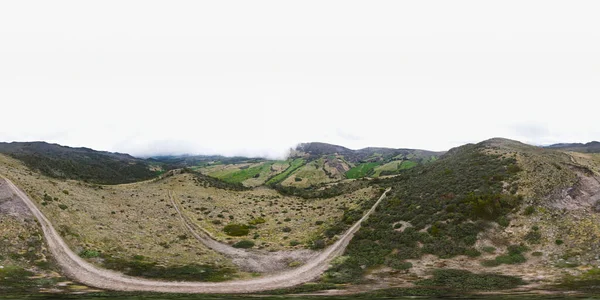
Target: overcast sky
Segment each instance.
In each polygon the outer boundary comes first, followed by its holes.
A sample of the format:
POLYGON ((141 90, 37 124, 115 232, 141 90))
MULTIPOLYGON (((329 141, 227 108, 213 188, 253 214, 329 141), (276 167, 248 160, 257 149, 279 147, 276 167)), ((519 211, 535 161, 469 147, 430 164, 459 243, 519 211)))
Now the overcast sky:
POLYGON ((354 148, 377 146, 443 150, 463 144, 500 136, 537 144, 561 142, 584 142, 600 139, 600 1, 255 1, 4 1, 0 3, 0 141, 42 141, 143 155, 175 153, 278 156, 299 142, 322 141, 354 148))

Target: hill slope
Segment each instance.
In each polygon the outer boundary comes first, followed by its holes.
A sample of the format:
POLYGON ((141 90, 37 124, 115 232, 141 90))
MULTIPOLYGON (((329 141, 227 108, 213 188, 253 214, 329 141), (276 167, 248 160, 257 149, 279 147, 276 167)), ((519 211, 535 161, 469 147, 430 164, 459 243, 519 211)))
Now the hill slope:
POLYGON ((564 143, 551 145, 546 147, 547 148, 552 149, 556 149, 566 151, 570 151, 588 153, 600 153, 600 142, 595 141, 584 144, 582 143, 564 143))
POLYGON ((113 184, 134 182, 153 178, 158 171, 147 161, 125 154, 97 151, 86 148, 74 148, 41 142, 15 142, 11 143, 0 143, 0 153, 5 154, 22 161, 30 168, 50 177, 66 179, 73 179, 102 184, 113 184))

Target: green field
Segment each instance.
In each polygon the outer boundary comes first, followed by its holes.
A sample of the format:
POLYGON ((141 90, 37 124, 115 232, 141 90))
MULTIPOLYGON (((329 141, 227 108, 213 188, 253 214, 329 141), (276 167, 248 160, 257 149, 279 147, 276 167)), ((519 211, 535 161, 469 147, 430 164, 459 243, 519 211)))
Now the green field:
POLYGON ((364 177, 368 176, 373 173, 374 169, 380 165, 382 164, 379 162, 372 162, 370 163, 364 163, 357 166, 351 169, 346 172, 346 177, 350 179, 355 179, 364 177))
POLYGON ((393 161, 383 165, 381 165, 375 168, 374 172, 373 177, 378 177, 384 175, 388 175, 396 173, 402 170, 404 170, 412 168, 418 165, 416 162, 407 160, 405 161, 397 160, 399 161, 393 161))
POLYGON ((240 183, 248 179, 259 175, 265 172, 270 172, 270 169, 274 162, 265 162, 265 163, 246 168, 247 169, 242 169, 232 172, 228 172, 222 175, 216 177, 226 182, 233 183, 240 183))
POLYGON ((304 165, 305 164, 305 160, 301 158, 297 158, 299 159, 295 159, 291 162, 289 167, 283 172, 275 176, 269 180, 268 180, 266 184, 276 184, 284 180, 293 172, 304 165))

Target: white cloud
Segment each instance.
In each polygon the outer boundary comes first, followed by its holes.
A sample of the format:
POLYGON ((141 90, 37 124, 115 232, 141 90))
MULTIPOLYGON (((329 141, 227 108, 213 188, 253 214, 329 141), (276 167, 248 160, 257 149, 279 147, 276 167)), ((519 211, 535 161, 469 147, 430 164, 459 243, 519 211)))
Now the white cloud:
POLYGON ((597 122, 600 70, 600 21, 595 14, 600 6, 597 2, 529 1, 440 1, 426 2, 306 1, 294 3, 278 1, 197 2, 119 1, 86 2, 76 1, 14 2, 0 3, 0 140, 41 140, 141 155, 171 152, 211 153, 282 156, 287 148, 300 142, 317 141, 336 143, 352 148, 371 146, 407 147, 443 150, 460 144, 500 136, 536 143, 600 140, 597 122))

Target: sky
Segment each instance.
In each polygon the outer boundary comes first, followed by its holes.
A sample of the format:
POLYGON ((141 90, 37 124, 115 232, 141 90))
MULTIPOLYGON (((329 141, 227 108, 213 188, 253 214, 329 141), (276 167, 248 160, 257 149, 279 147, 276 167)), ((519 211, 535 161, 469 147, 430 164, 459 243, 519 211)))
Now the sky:
POLYGON ((281 157, 297 143, 315 141, 337 144, 356 149, 370 146, 440 150, 499 136, 534 144, 600 140, 600 22, 598 1, 169 1, 102 1, 0 1, 0 141, 42 141, 145 156, 161 154, 213 154, 281 157))

